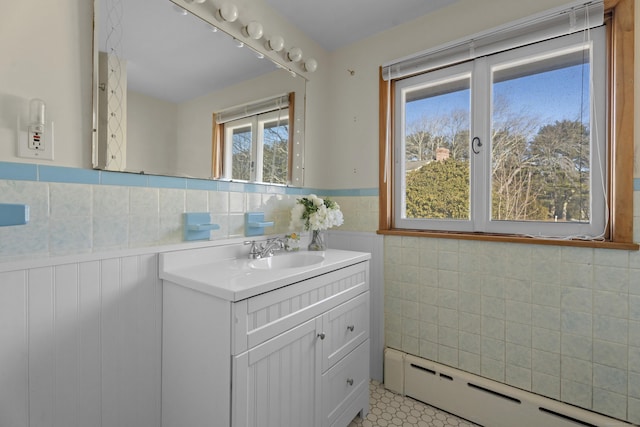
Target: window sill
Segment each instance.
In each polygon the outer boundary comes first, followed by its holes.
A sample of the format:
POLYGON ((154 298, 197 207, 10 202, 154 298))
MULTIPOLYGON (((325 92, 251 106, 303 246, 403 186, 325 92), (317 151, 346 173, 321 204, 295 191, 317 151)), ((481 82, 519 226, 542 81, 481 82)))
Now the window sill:
POLYGON ((529 237, 514 235, 504 235, 484 233, 472 233, 450 232, 419 230, 399 229, 391 229, 387 230, 378 230, 377 233, 383 235, 406 236, 415 237, 438 238, 498 242, 545 245, 566 246, 607 249, 626 250, 640 250, 640 244, 631 242, 594 241, 578 240, 567 240, 529 237))

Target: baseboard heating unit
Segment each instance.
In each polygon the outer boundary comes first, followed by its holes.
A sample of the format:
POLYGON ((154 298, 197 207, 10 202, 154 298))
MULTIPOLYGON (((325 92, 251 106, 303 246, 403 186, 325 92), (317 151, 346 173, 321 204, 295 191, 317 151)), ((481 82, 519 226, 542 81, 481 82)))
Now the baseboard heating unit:
POLYGON ((491 380, 395 350, 387 348, 385 352, 385 365, 384 370, 385 388, 426 403, 486 427, 613 427, 634 426, 628 423, 522 390, 491 380))

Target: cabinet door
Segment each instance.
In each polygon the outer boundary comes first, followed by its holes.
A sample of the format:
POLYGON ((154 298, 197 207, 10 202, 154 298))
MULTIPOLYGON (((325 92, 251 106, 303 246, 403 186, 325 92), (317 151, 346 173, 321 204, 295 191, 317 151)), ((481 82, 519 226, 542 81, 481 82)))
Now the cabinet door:
POLYGON ((323 367, 322 371, 324 372, 344 357, 366 339, 369 337, 369 318, 370 314, 369 305, 369 293, 368 291, 331 310, 323 315, 323 331, 326 335, 323 345, 323 367))
POLYGON ((233 362, 234 366, 232 416, 233 427, 318 427, 322 418, 321 413, 321 391, 320 370, 322 353, 319 334, 322 319, 318 317, 308 321, 246 352, 234 357, 233 362))

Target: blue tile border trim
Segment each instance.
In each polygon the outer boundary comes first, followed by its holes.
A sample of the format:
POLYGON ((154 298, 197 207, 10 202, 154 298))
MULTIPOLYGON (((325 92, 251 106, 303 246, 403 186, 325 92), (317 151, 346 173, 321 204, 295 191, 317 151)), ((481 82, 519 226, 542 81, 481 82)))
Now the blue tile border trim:
POLYGON ((0 180, 20 180, 46 182, 55 182, 97 185, 111 185, 135 187, 145 187, 238 192, 270 194, 305 195, 313 193, 322 195, 326 197, 353 196, 378 196, 378 188, 366 189, 354 189, 332 190, 296 187, 289 187, 282 185, 275 185, 224 181, 190 178, 183 178, 97 170, 58 166, 8 162, 0 162, 0 180))
MULTIPOLYGON (((0 180, 21 180, 47 182, 58 182, 97 185, 114 185, 138 187, 147 187, 241 192, 275 194, 302 195, 314 193, 323 195, 327 197, 377 197, 380 191, 376 188, 352 189, 320 189, 249 183, 223 181, 189 178, 180 178, 164 176, 93 170, 68 167, 8 162, 0 162, 0 180)), ((640 178, 634 178, 633 183, 634 191, 640 191, 640 178)))

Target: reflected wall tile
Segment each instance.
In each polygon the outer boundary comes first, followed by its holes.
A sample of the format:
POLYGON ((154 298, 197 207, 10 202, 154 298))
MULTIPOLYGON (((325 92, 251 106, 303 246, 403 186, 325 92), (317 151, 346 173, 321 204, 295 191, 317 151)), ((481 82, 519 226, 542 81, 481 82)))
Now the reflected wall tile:
POLYGON ((505 322, 503 319, 499 319, 492 317, 482 316, 481 323, 482 333, 483 337, 486 337, 495 339, 504 340, 505 336, 505 322))
POLYGON ((532 321, 532 308, 531 304, 524 302, 508 300, 505 303, 505 318, 510 321, 527 324, 531 325, 532 321))
POLYGON ((482 330, 481 321, 482 317, 478 314, 469 313, 465 313, 461 312, 459 315, 459 329, 473 334, 480 335, 482 330))
POLYGON ((419 338, 422 340, 433 342, 435 343, 438 342, 438 325, 434 323, 420 322, 419 327, 419 338))
MULTIPOLYGON (((640 295, 630 295, 628 298, 629 310, 628 317, 632 320, 640 321, 640 295)), ((624 297, 616 293, 616 299, 610 303, 619 303, 619 300, 624 297)), ((623 312, 623 310, 619 308, 618 312, 623 312)), ((622 303, 619 304, 622 305, 622 303)))

